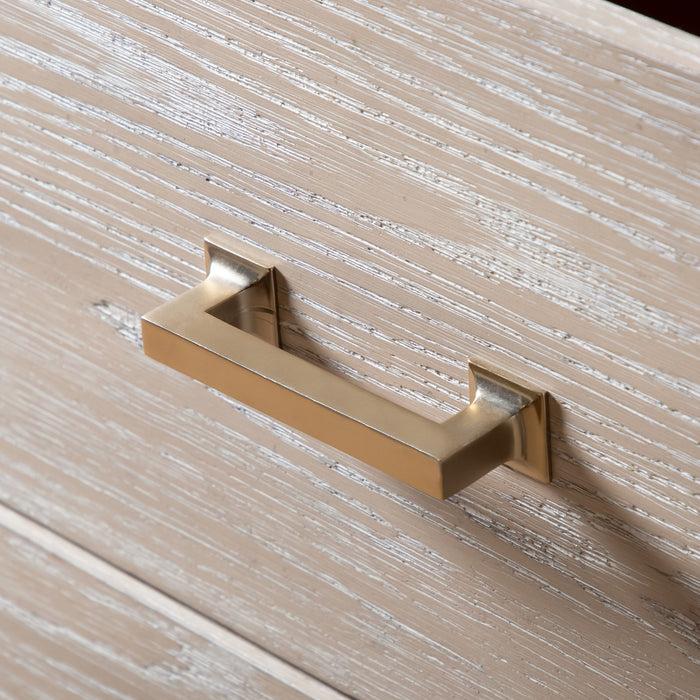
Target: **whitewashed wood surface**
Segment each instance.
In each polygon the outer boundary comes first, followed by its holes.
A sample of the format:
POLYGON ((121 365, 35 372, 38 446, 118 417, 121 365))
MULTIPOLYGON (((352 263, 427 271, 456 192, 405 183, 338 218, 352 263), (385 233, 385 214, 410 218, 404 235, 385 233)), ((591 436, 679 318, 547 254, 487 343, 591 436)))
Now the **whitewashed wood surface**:
POLYGON ((0 507, 0 554, 3 565, 0 586, 0 697, 11 699, 34 697, 65 698, 137 697, 142 698, 286 698, 318 697, 339 700, 342 695, 202 616, 30 520, 4 507, 0 507))
POLYGON ((1 500, 344 693, 361 698, 695 697, 699 686, 698 383, 698 75, 519 7, 505 3, 295 2, 2 1, 0 167, 2 302, 1 500), (467 360, 481 361, 552 392, 554 483, 544 486, 501 468, 445 503, 438 502, 143 357, 140 345, 139 315, 202 279, 201 240, 211 231, 228 232, 245 252, 276 262, 284 278, 283 340, 290 349, 433 418, 448 415, 465 401, 467 360))

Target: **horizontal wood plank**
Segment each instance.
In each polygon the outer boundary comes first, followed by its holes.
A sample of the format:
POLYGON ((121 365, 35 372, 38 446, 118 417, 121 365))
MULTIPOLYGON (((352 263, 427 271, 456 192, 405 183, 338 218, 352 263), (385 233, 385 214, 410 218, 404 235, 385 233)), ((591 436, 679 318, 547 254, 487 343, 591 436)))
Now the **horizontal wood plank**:
POLYGON ((89 698, 110 697, 177 698, 294 698, 311 697, 338 700, 343 696, 205 618, 23 516, 0 505, 0 554, 3 564, 0 577, 0 696, 6 698, 34 697, 89 698))

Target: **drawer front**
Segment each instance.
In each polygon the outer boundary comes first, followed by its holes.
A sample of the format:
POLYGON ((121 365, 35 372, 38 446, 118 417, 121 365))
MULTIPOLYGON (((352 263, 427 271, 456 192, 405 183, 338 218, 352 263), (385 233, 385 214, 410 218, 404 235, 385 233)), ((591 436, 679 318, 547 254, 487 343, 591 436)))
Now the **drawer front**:
POLYGON ((0 510, 0 554, 4 566, 0 578, 0 662, 3 668, 0 684, 4 697, 67 697, 220 698, 243 697, 268 698, 296 698, 315 697, 336 700, 344 696, 184 606, 14 511, 2 506, 0 510))
POLYGON ((3 301, 2 501, 325 682, 356 697, 462 697, 485 691, 491 697, 691 696, 697 683, 698 504, 698 78, 695 74, 513 5, 473 3, 441 9, 440 3, 248 3, 115 0, 4 3, 1 164, 3 301), (143 356, 139 316, 203 279, 202 240, 209 233, 227 235, 243 254, 279 268, 282 342, 289 351, 432 419, 443 419, 466 405, 468 361, 482 362, 550 392, 553 483, 542 485, 502 467, 442 503, 143 356))

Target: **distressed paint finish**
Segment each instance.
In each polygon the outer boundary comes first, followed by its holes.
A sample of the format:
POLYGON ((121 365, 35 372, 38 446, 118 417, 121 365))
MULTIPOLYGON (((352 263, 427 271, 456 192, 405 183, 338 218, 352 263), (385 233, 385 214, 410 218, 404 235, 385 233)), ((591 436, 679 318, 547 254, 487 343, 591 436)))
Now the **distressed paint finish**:
POLYGON ((698 599, 700 576, 698 504, 698 76, 519 7, 500 3, 192 2, 117 0, 37 3, 3 2, 0 173, 3 309, 2 500, 312 674, 357 697, 458 698, 482 692, 491 697, 692 697, 698 687, 698 599), (283 279, 283 337, 289 349, 431 417, 447 416, 465 401, 467 360, 482 361, 552 392, 554 483, 545 487, 502 468, 442 504, 142 357, 138 315, 202 279, 201 240, 210 231, 229 232, 244 252, 279 266, 283 279))

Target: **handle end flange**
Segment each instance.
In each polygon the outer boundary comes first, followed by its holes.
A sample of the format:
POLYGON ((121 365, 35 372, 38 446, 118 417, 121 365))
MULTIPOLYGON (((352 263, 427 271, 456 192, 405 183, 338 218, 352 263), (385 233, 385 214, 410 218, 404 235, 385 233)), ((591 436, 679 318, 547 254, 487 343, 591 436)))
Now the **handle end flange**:
POLYGON ((546 392, 529 389, 481 366, 470 362, 469 371, 470 401, 475 401, 477 394, 485 395, 492 400, 500 395, 507 394, 510 401, 520 402, 522 408, 511 417, 513 432, 513 457, 504 463, 508 467, 543 483, 551 483, 551 457, 549 433, 549 416, 547 396, 546 392))

